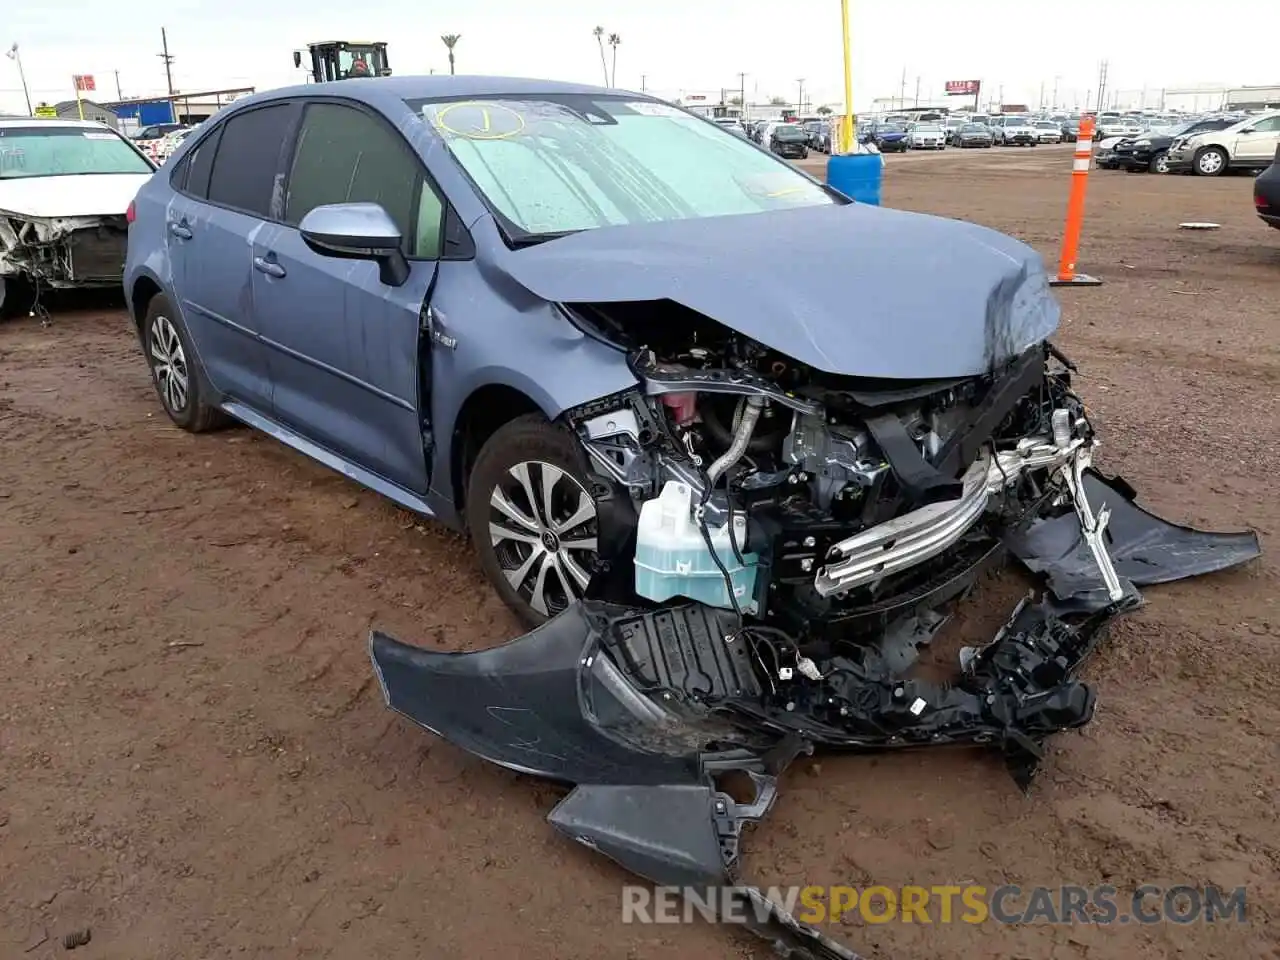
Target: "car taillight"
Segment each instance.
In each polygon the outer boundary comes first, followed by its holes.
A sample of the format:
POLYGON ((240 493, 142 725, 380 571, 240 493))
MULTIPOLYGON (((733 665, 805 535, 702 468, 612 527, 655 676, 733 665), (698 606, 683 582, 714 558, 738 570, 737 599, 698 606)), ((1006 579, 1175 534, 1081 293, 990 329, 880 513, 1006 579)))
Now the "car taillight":
POLYGON ((135 201, 131 200, 127 208, 125 216, 127 223, 132 224, 136 218, 136 214, 135 201))
POLYGON ((1267 201, 1260 195, 1255 195, 1254 199, 1255 201, 1255 206, 1259 209, 1265 209, 1268 205, 1267 201))

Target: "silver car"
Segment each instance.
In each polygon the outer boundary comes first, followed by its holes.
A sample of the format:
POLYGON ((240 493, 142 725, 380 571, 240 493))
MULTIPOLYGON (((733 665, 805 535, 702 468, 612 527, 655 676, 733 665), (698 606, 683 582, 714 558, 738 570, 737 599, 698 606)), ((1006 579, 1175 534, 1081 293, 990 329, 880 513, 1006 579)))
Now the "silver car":
POLYGON ((921 122, 908 126, 907 137, 908 144, 911 149, 944 149, 946 144, 946 132, 941 124, 934 122, 921 122))

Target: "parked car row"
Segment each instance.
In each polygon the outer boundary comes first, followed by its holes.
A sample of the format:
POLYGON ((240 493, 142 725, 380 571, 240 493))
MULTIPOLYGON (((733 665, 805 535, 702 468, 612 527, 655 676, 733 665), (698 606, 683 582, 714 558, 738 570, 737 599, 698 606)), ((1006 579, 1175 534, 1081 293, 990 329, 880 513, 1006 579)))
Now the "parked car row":
POLYGON ((1255 171, 1268 167, 1280 142, 1280 110, 1256 116, 1215 115, 1189 119, 1170 127, 1153 127, 1137 135, 1105 138, 1097 145, 1094 164, 1099 168, 1158 173, 1184 172, 1204 176, 1219 176, 1232 170, 1255 171))

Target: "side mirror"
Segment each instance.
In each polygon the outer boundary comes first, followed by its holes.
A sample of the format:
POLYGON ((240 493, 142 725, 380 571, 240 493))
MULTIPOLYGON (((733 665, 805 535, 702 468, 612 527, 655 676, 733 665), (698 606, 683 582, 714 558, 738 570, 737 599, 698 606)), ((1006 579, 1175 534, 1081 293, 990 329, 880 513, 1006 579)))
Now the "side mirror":
POLYGON ((358 202, 323 205, 314 208, 304 216, 298 228, 305 243, 317 254, 334 258, 371 260, 379 264, 381 282, 390 286, 401 286, 408 280, 409 266, 402 250, 403 238, 399 228, 381 206, 375 203, 358 202))
POLYGON ((302 60, 300 51, 295 50, 293 53, 293 61, 295 68, 301 68, 301 61, 302 60))
POLYGON ((1249 134, 1257 132, 1255 127, 1246 127, 1239 132, 1242 134, 1249 134))

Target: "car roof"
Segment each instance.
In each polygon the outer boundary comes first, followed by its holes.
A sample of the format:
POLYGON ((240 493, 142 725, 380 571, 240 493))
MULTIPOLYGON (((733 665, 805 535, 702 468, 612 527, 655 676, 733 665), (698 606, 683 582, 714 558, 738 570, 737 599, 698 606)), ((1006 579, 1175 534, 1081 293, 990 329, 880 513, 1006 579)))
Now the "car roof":
POLYGON ((238 99, 228 106, 228 112, 237 111, 243 107, 291 97, 341 96, 375 105, 397 100, 467 97, 495 97, 505 95, 526 96, 540 94, 589 94, 634 97, 638 99, 653 100, 649 95, 622 89, 540 79, 486 76, 446 75, 421 75, 346 79, 316 84, 311 83, 269 90, 238 99))

